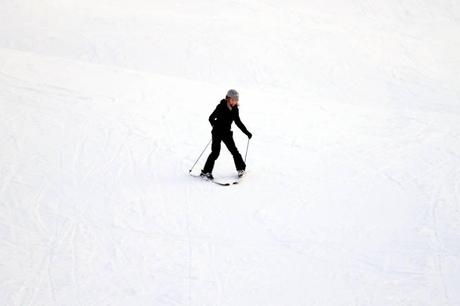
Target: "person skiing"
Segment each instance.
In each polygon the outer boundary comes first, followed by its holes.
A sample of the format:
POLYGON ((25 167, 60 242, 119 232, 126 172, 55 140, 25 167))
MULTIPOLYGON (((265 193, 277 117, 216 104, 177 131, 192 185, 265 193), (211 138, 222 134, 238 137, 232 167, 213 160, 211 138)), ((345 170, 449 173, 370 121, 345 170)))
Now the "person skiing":
POLYGON ((233 89, 229 89, 225 99, 221 100, 215 109, 209 117, 209 121, 212 127, 212 142, 211 149, 212 151, 208 157, 200 175, 205 178, 212 180, 213 178, 212 172, 214 164, 220 153, 221 146, 221 142, 223 142, 231 153, 233 157, 236 169, 239 177, 243 176, 246 168, 246 165, 234 142, 231 126, 233 121, 243 133, 245 133, 250 140, 252 135, 241 121, 239 115, 238 103, 239 99, 239 93, 233 89))

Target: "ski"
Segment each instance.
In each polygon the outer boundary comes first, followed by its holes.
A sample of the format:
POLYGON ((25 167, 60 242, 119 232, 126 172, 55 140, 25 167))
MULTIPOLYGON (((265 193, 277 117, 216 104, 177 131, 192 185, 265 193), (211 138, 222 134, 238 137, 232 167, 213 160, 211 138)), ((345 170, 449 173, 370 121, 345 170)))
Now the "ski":
POLYGON ((244 176, 246 176, 246 172, 240 175, 237 175, 236 179, 233 180, 235 181, 227 182, 221 182, 215 179, 209 179, 200 175, 192 174, 190 171, 189 174, 193 177, 200 178, 206 181, 208 181, 216 184, 222 186, 227 186, 240 184, 244 176))
POLYGON ((213 180, 209 180, 209 181, 219 185, 222 186, 230 186, 230 183, 224 183, 213 180))
POLYGON ((205 178, 200 175, 191 174, 191 173, 189 174, 193 177, 199 178, 206 181, 211 182, 220 186, 228 186, 232 185, 230 183, 226 183, 220 182, 214 179, 212 180, 205 178))

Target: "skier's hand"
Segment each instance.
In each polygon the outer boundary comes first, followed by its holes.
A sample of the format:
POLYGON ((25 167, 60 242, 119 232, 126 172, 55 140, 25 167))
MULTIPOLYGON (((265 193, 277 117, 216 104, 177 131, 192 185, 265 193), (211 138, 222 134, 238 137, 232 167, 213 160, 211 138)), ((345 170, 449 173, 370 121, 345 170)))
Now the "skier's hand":
POLYGON ((248 133, 247 135, 250 140, 252 137, 252 133, 248 132, 248 133))

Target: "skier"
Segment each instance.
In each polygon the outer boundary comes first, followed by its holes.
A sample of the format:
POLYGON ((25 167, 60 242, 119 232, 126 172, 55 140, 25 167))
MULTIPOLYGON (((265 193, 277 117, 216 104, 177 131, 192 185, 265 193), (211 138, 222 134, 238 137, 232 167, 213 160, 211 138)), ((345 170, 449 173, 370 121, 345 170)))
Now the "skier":
POLYGON ((226 98, 220 101, 216 108, 209 117, 209 121, 212 127, 212 151, 207 159, 204 168, 201 172, 201 176, 211 180, 213 179, 212 172, 214 164, 220 153, 221 145, 221 141, 223 142, 231 153, 234 160, 236 169, 239 177, 243 176, 246 168, 246 165, 241 155, 236 147, 231 129, 231 125, 233 120, 243 133, 245 133, 250 140, 252 135, 240 120, 238 107, 239 95, 237 91, 231 88, 227 93, 226 98))

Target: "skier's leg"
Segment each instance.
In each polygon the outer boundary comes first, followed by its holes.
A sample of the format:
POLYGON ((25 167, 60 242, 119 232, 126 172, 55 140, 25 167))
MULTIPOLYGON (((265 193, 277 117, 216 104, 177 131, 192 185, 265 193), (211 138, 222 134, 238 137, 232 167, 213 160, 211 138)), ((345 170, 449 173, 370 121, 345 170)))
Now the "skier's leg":
POLYGON ((222 139, 222 140, 228 149, 231 153, 233 157, 236 169, 237 170, 245 170, 246 166, 244 161, 236 146, 233 138, 233 134, 232 133, 227 136, 222 139))
POLYGON ((203 170, 204 173, 212 173, 214 165, 214 164, 220 153, 221 145, 221 141, 220 137, 213 135, 212 138, 211 152, 209 156, 208 157, 203 170))

